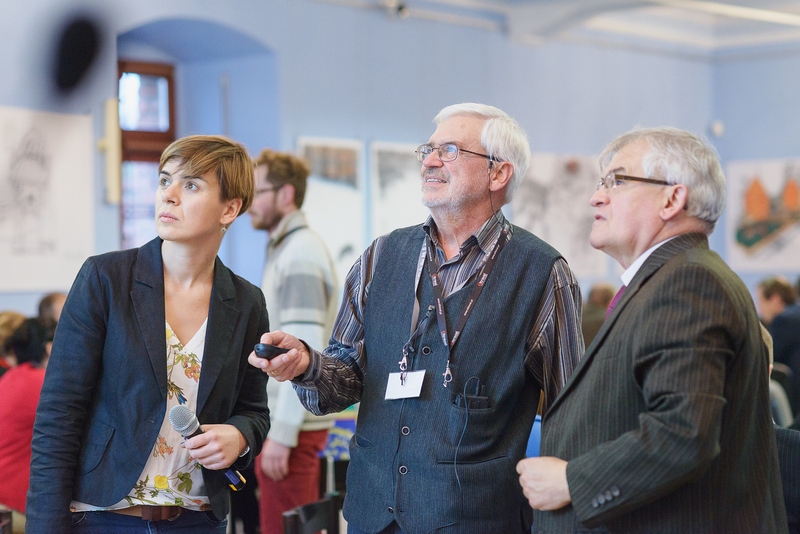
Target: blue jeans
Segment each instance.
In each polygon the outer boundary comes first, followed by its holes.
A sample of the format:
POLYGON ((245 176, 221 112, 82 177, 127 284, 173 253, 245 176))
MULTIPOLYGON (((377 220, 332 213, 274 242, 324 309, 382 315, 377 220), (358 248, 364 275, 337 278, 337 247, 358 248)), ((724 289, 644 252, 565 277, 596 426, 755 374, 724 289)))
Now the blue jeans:
POLYGON ((147 521, 137 517, 102 511, 91 511, 89 512, 76 512, 72 514, 72 534, 146 534, 179 533, 191 534, 199 532, 219 534, 226 534, 227 519, 217 520, 211 512, 185 511, 175 520, 147 521))

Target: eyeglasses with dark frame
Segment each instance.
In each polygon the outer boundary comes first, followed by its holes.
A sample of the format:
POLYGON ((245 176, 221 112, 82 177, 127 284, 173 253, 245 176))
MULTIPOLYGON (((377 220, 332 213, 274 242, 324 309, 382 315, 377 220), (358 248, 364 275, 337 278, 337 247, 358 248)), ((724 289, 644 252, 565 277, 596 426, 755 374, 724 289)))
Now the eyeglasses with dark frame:
POLYGON ((612 172, 599 179, 596 185, 596 191, 603 187, 608 191, 609 191, 617 187, 621 182, 628 181, 632 181, 660 185, 673 185, 666 181, 657 179, 629 176, 612 172))
POLYGON ((254 192, 255 195, 259 195, 263 193, 271 192, 276 191, 282 188, 282 187, 287 184, 281 184, 283 185, 278 185, 256 189, 254 192))
POLYGON ((419 146, 415 152, 419 161, 423 162, 427 156, 437 150, 439 159, 443 162, 451 162, 456 160, 461 152, 462 152, 486 158, 491 162, 499 162, 499 159, 485 154, 475 152, 461 148, 453 143, 446 143, 436 147, 430 144, 424 144, 419 146))

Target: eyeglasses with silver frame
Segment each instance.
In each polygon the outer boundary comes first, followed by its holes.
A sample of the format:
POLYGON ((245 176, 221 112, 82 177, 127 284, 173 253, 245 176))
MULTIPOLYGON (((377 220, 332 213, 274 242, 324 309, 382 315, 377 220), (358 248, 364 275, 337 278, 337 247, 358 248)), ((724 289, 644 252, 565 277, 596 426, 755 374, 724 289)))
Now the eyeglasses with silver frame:
POLYGON ((492 156, 467 150, 459 147, 453 143, 445 143, 437 147, 430 144, 424 144, 419 146, 415 152, 419 161, 423 162, 427 156, 437 150, 439 159, 443 162, 451 162, 456 160, 461 152, 483 157, 493 162, 499 162, 500 160, 492 156))

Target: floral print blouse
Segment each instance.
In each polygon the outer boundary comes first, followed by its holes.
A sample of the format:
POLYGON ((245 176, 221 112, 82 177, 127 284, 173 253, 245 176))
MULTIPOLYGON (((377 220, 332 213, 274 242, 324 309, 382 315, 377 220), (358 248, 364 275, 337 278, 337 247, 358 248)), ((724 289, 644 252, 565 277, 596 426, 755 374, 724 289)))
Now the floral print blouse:
POLYGON ((170 409, 179 404, 188 406, 192 411, 196 411, 197 392, 205 343, 206 321, 186 345, 182 344, 167 322, 166 327, 167 351, 167 375, 168 391, 165 417, 151 454, 138 481, 123 500, 109 507, 98 507, 87 503, 71 502, 72 511, 113 510, 139 505, 170 505, 179 506, 192 510, 210 510, 210 505, 199 464, 191 458, 188 451, 180 446, 184 438, 172 428, 168 416, 170 409))

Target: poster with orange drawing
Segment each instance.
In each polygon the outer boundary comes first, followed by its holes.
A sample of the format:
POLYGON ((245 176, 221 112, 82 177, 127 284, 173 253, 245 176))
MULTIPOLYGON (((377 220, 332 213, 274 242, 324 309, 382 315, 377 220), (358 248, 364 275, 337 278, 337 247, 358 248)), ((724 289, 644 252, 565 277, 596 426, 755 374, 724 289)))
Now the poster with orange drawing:
POLYGON ((800 189, 800 159, 792 160, 770 160, 731 162, 727 168, 728 189, 726 234, 728 254, 728 262, 734 269, 744 271, 783 271, 800 269, 800 189))

